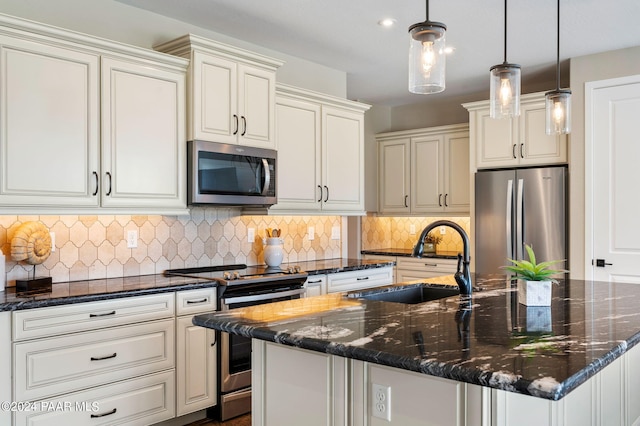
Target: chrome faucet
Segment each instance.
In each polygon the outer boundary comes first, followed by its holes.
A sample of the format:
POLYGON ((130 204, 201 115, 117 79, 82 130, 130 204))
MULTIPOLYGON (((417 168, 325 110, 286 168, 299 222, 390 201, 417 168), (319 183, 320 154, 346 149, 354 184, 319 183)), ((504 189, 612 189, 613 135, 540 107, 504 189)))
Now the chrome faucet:
POLYGON ((454 276, 455 280, 459 287, 460 294, 465 295, 471 295, 472 291, 472 286, 469 268, 470 260, 470 245, 468 236, 462 227, 455 223, 447 220, 438 220, 425 227, 420 236, 412 252, 412 256, 420 258, 422 257, 424 248, 424 240, 429 232, 438 227, 443 226, 447 226, 452 228, 458 232, 463 241, 463 247, 464 259, 459 253, 458 258, 457 271, 454 276))

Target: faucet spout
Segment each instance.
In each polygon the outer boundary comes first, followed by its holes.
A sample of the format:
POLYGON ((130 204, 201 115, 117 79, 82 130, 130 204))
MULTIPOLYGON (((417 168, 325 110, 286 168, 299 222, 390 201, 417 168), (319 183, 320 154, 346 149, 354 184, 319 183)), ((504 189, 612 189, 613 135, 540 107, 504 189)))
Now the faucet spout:
POLYGON ((463 255, 458 254, 458 264, 457 271, 454 277, 462 295, 471 295, 472 291, 472 285, 469 267, 470 261, 470 245, 468 236, 462 227, 455 223, 447 220, 438 220, 426 226, 421 233, 412 253, 413 257, 421 258, 424 250, 424 240, 430 231, 438 227, 445 226, 452 228, 461 236, 463 243, 463 255))

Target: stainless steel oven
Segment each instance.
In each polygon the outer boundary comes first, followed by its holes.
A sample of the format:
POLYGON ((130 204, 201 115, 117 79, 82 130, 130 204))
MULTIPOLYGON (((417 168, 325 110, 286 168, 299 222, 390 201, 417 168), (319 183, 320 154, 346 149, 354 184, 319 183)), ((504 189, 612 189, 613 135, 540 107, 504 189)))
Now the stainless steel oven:
MULTIPOLYGON (((301 298, 305 292, 303 286, 308 274, 297 268, 282 269, 262 267, 248 267, 244 265, 227 265, 210 267, 167 270, 164 275, 174 275, 213 280, 218 283, 218 309, 223 311, 275 302, 301 298)), ((251 338, 217 331, 218 351, 218 405, 207 410, 207 416, 223 421, 251 411, 251 338)))

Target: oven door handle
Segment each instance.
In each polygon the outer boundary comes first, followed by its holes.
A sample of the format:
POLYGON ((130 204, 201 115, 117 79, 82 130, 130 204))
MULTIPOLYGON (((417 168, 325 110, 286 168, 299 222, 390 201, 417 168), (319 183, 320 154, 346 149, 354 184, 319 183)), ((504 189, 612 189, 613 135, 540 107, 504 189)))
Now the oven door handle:
POLYGON ((238 303, 242 303, 260 301, 285 297, 300 295, 305 292, 305 288, 297 289, 274 293, 261 294, 248 296, 244 296, 225 298, 222 299, 225 305, 230 305, 238 303))

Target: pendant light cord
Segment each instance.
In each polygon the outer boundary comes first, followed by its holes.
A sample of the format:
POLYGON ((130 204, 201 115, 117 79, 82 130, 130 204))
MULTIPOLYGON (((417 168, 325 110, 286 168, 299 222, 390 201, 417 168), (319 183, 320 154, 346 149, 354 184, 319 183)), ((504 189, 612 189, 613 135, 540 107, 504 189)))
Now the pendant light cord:
POLYGON ((504 13, 504 64, 508 63, 507 62, 507 0, 505 0, 504 13))
POLYGON ((556 90, 560 90, 560 0, 557 0, 557 83, 556 90))
POLYGON ((426 18, 425 22, 428 22, 429 20, 429 0, 426 0, 426 18))

